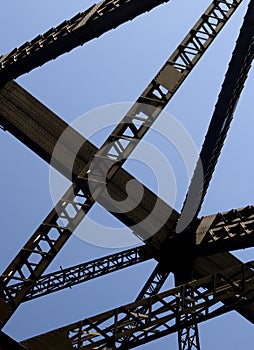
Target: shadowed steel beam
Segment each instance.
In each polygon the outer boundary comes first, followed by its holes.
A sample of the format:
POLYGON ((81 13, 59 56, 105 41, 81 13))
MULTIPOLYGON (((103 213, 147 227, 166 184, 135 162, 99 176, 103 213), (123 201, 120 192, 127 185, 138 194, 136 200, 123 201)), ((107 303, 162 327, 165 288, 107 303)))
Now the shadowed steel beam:
POLYGON ((220 154, 232 120, 234 113, 236 107, 249 72, 254 56, 254 1, 250 1, 240 32, 221 90, 202 148, 194 173, 176 229, 177 234, 181 232, 189 225, 189 227, 198 214, 201 207, 220 154))
MULTIPOLYGON (((134 248, 100 258, 74 266, 56 271, 42 276, 38 280, 34 286, 30 289, 23 301, 23 302, 56 292, 57 291, 65 289, 105 275, 140 263, 149 259, 142 256, 142 252, 143 246, 134 248)), ((24 282, 11 285, 10 291, 14 299, 15 296, 23 286, 24 282)))
POLYGON ((149 11, 155 7, 170 0, 148 0, 144 1, 136 0, 104 0, 92 6, 84 12, 78 14, 71 19, 65 21, 58 26, 50 29, 45 33, 24 44, 20 47, 1 57, 0 58, 0 82, 3 84, 37 67, 42 65, 48 61, 54 59, 78 46, 83 44, 124 23, 147 11, 149 11))
POLYGON ((53 343, 55 350, 110 348, 129 349, 133 348, 177 331, 181 327, 188 327, 196 323, 202 322, 225 313, 234 309, 241 304, 245 304, 253 300, 254 294, 254 263, 250 262, 245 264, 241 264, 234 267, 206 277, 202 279, 185 284, 170 290, 103 313, 96 316, 87 318, 83 320, 22 342, 29 350, 51 350, 53 343), (176 319, 181 315, 189 315, 184 323, 179 324, 176 319), (187 289, 192 291, 192 303, 190 304, 189 294, 185 292, 187 289), (128 337, 127 348, 123 341, 128 337), (137 310, 148 310, 142 313, 137 310), (222 301, 225 305, 220 305, 222 301))
MULTIPOLYGON (((1 315, 0 324, 4 325, 25 297, 27 293, 40 277, 87 213, 104 190, 106 185, 113 177, 129 155, 148 130, 185 79, 211 43, 241 2, 236 0, 229 3, 224 1, 213 1, 204 14, 145 90, 105 142, 94 158, 92 163, 85 167, 75 181, 73 186, 68 190, 25 245, 21 251, 4 272, 1 278, 2 295, 0 302, 1 315), (15 282, 26 279, 26 285, 22 288, 17 296, 13 300, 10 289, 15 282), (91 184, 95 185, 91 189, 91 184)), ((150 231, 142 232, 140 236, 144 239, 150 238, 150 231)))

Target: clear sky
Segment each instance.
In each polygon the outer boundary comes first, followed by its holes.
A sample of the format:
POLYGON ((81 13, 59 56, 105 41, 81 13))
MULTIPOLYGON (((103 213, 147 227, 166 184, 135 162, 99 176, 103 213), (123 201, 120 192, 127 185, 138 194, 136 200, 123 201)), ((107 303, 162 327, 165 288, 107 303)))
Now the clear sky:
MULTIPOLYGON (((132 102, 137 98, 209 4, 207 0, 201 1, 188 0, 179 1, 173 0, 150 12, 57 59, 19 78, 18 82, 70 124, 86 112, 105 105, 122 102, 132 102)), ((49 166, 7 133, 0 132, 1 172, 1 224, 0 265, 2 272, 52 208, 49 183, 49 166)), ((16 339, 20 340, 73 322, 134 300, 155 265, 154 261, 148 262, 61 292, 22 305, 5 327, 5 331, 16 339)), ((253 204, 253 171, 252 152, 254 144, 253 133, 254 121, 252 117, 254 77, 251 70, 218 165, 200 214, 205 215, 253 204)), ((242 21, 248 2, 244 2, 169 104, 166 110, 182 123, 199 150, 202 143, 242 21)), ((13 0, 2 4, 0 16, 0 30, 1 34, 0 55, 8 51, 90 6, 94 2, 77 0, 73 2, 62 0, 36 2, 29 0, 13 0)), ((233 312, 200 325, 202 349, 211 350, 250 348, 254 340, 252 324, 233 312)), ((115 250, 90 245, 73 236, 50 266, 49 271, 86 261, 115 252, 115 250)), ((181 178, 181 169, 177 168, 178 161, 171 158, 166 149, 164 154, 169 160, 176 177, 181 179, 177 184, 176 208, 180 210, 187 188, 186 178, 181 178)), ((139 348, 148 350, 157 349, 177 349, 175 334, 139 348)), ((130 162, 126 166, 136 177, 156 191, 157 186, 146 173, 130 162)), ((253 259, 253 248, 237 254, 245 261, 253 259)), ((108 226, 122 227, 106 215, 108 226)), ((165 199, 171 187, 170 180, 163 190, 165 199)), ((90 214, 94 217, 102 209, 97 208, 90 214)), ((170 287, 169 281, 165 287, 170 287)), ((150 142, 149 136, 145 139, 150 142)))

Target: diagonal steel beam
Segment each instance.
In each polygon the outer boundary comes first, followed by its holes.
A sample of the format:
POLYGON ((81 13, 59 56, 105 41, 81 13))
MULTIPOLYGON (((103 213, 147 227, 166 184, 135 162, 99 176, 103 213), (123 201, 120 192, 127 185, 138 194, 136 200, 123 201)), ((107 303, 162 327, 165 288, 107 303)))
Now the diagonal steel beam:
MULTIPOLYGON (((143 262, 150 258, 142 256, 142 246, 130 249, 113 254, 67 268, 61 268, 60 270, 41 276, 33 287, 28 292, 22 302, 24 302, 47 295, 66 288, 70 288, 74 286, 107 274, 127 268, 143 262)), ((10 291, 14 299, 17 294, 23 288, 25 281, 12 285, 10 291)))
MULTIPOLYGON (((254 57, 254 3, 252 0, 249 5, 229 67, 218 100, 200 155, 200 159, 197 164, 176 229, 177 232, 181 232, 187 227, 189 227, 187 235, 192 234, 193 220, 197 215, 201 207, 213 173, 226 137, 238 101, 254 57)), ((221 236, 216 241, 209 239, 203 240, 203 244, 200 244, 195 253, 202 254, 215 253, 248 246, 248 244, 253 246, 253 233, 243 236, 239 237, 239 232, 243 231, 244 227, 240 228, 234 225, 234 235, 230 235, 229 229, 225 228, 224 235, 225 231, 229 234, 225 237, 221 236)), ((197 325, 195 322, 191 326, 178 330, 179 349, 191 348, 196 349, 200 348, 197 325), (191 344, 188 343, 191 339, 191 344)), ((179 317, 182 323, 190 316, 186 315, 179 317)))
MULTIPOLYGON (((254 56, 254 0, 250 2, 229 66, 211 121, 194 173, 181 213, 176 229, 177 234, 186 230, 187 235, 191 235, 195 224, 194 220, 197 216, 202 205, 207 190, 231 123, 235 109, 249 72, 254 56)), ((241 247, 253 245, 251 231, 243 236, 239 237, 239 233, 244 230, 246 234, 245 226, 240 228, 234 226, 234 235, 230 234, 229 230, 225 227, 224 236, 227 230, 227 241, 220 236, 216 241, 207 239, 196 249, 196 253, 202 254, 215 253, 241 247)), ((186 347, 185 339, 193 329, 193 336, 198 340, 198 329, 195 323, 191 327, 187 327, 187 333, 182 329, 178 331, 179 337, 179 349, 186 347)), ((199 348, 199 341, 193 343, 193 348, 199 348)), ((183 321, 189 316, 185 315, 183 321)), ((213 234, 212 238, 216 237, 213 234)))
POLYGON ((200 154, 182 210, 180 218, 176 228, 176 232, 182 232, 186 227, 191 226, 192 221, 196 218, 200 210, 211 179, 222 149, 233 118, 234 113, 254 58, 254 2, 250 1, 238 39, 221 89, 215 108, 200 154))
MULTIPOLYGON (((166 281, 170 273, 169 271, 165 271, 161 265, 162 264, 158 263, 145 284, 141 290, 136 298, 136 301, 140 300, 145 299, 154 295, 158 294, 166 281)), ((147 311, 147 307, 141 308, 136 307, 138 308, 134 310, 133 309, 133 313, 145 314, 147 311)), ((124 347, 122 348, 128 348, 128 343, 131 337, 127 336, 123 342, 122 346, 124 347)), ((129 317, 128 319, 128 315, 126 315, 125 319, 122 320, 123 323, 128 323, 129 317)), ((130 324, 129 324, 128 328, 133 327, 133 323, 132 323, 130 324)), ((135 322, 135 326, 139 326, 139 322, 135 322)))
POLYGON ((32 40, 26 43, 0 58, 0 79, 1 85, 23 74, 28 72, 37 67, 42 65, 50 60, 54 59, 80 45, 100 36, 106 32, 148 11, 161 4, 170 0, 148 0, 144 1, 136 0, 102 0, 85 11, 62 23, 56 27, 52 28, 45 33, 38 36, 32 40))
POLYGON ((137 300, 143 299, 159 293, 168 276, 170 272, 166 271, 163 268, 160 263, 158 263, 142 289, 138 295, 136 299, 137 300))

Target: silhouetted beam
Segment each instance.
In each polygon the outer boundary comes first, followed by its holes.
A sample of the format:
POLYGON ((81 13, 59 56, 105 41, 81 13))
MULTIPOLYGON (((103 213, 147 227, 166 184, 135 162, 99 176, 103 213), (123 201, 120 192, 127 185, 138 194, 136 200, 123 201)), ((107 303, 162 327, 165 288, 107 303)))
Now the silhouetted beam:
POLYGON ((147 281, 137 297, 136 300, 143 299, 159 293, 159 292, 166 280, 169 275, 169 272, 164 270, 162 266, 158 263, 151 275, 149 277, 147 281))
POLYGON ((134 302, 72 324, 22 342, 29 350, 51 350, 54 344, 54 350, 80 349, 111 348, 130 349, 172 333, 183 327, 190 326, 195 323, 199 323, 225 313, 234 309, 241 304, 247 303, 253 299, 254 267, 254 262, 250 262, 246 264, 241 264, 234 267, 209 276, 196 281, 191 282, 154 296, 134 302), (192 304, 190 305, 185 293, 187 289, 193 291, 193 295, 192 304), (180 315, 189 315, 185 323, 180 324, 176 321, 180 315), (123 343, 127 337, 129 339, 127 346, 123 343), (138 311, 146 309, 144 313, 138 311), (224 305, 220 306, 222 300, 224 305), (214 288, 210 288, 211 284, 214 288))
POLYGON ((187 224, 191 225, 192 220, 197 216, 201 207, 220 154, 232 120, 233 115, 249 72, 254 56, 254 2, 250 1, 239 36, 237 40, 236 44, 218 99, 202 148, 186 198, 176 230, 177 232, 181 232, 186 228, 187 224))
POLYGON ((196 249, 196 254, 204 256, 210 254, 214 254, 219 252, 230 251, 238 249, 242 249, 254 246, 254 206, 248 206, 243 208, 231 210, 231 211, 220 213, 202 218, 196 233, 197 242, 196 249))
POLYGON ((19 343, 15 341, 15 340, 11 338, 6 334, 2 332, 0 332, 0 350, 27 350, 27 348, 23 346, 19 343))
POLYGON ((187 286, 185 289, 185 297, 186 305, 189 309, 189 313, 185 313, 181 315, 178 315, 176 322, 181 325, 178 330, 178 350, 200 350, 200 341, 199 336, 198 323, 195 318, 192 314, 192 306, 196 307, 195 306, 195 292, 192 288, 187 286), (190 324, 188 322, 190 318, 194 321, 190 324))
POLYGON ((71 19, 65 21, 58 26, 54 28, 26 43, 0 58, 0 83, 2 84, 16 78, 22 74, 28 72, 50 60, 54 59, 78 46, 83 44, 124 23, 147 11, 149 11, 155 7, 170 0, 148 0, 144 1, 136 0, 104 0, 94 5, 84 12, 78 14, 71 19))
MULTIPOLYGON (((149 259, 142 256, 142 252, 143 246, 134 248, 100 258, 74 266, 67 268, 61 269, 57 271, 41 276, 33 287, 29 291, 23 301, 23 302, 53 293, 57 291, 65 289, 105 275, 140 263, 149 259)), ((11 285, 10 291, 14 299, 15 296, 23 286, 24 282, 11 285)))

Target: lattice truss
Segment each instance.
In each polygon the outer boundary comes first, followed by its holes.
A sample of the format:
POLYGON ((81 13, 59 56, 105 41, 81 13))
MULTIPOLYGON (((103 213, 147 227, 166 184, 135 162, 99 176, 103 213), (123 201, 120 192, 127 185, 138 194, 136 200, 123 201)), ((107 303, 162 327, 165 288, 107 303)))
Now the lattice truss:
MULTIPOLYGON (((177 331, 179 349, 200 349, 198 323, 230 311, 235 310, 250 321, 254 323, 254 262, 243 263, 228 252, 253 246, 254 209, 252 205, 204 217, 198 217, 202 204, 231 123, 233 115, 249 72, 254 54, 254 0, 250 1, 225 77, 181 212, 177 212, 144 186, 143 198, 134 210, 118 212, 109 204, 108 193, 112 194, 120 202, 126 197, 125 186, 134 177, 122 168, 125 161, 149 130, 180 87, 243 1, 239 0, 214 0, 190 30, 99 149, 70 127, 59 152, 53 162, 54 167, 72 181, 72 185, 38 227, 0 277, 0 322, 2 328, 22 303, 152 259, 157 260, 157 265, 134 302, 18 343, 2 332, 0 336, 0 349, 48 350, 53 349, 130 349, 177 331), (97 202, 128 227, 135 224, 134 234, 144 242, 141 246, 123 251, 57 271, 45 274, 48 267, 96 202, 97 202), (166 223, 160 226, 160 216, 153 215, 153 221, 143 220, 150 215, 156 202, 160 203, 160 209, 171 213, 166 223), (170 273, 175 277, 175 288, 159 293, 170 273), (70 162, 75 152, 75 144, 82 144, 71 169, 70 162), (151 226, 160 228, 151 236, 151 226), (200 184, 200 168, 204 173, 200 184)), ((0 122, 2 129, 12 134, 49 163, 56 144, 68 125, 13 80, 23 74, 81 45, 167 1, 157 0, 104 0, 10 52, 0 57, 0 122)), ((134 191, 129 193, 134 203, 136 199, 134 191)))

